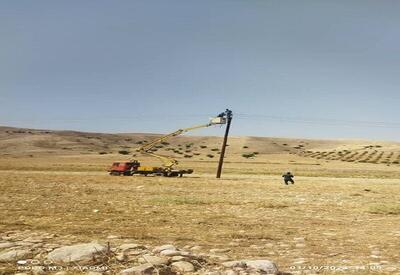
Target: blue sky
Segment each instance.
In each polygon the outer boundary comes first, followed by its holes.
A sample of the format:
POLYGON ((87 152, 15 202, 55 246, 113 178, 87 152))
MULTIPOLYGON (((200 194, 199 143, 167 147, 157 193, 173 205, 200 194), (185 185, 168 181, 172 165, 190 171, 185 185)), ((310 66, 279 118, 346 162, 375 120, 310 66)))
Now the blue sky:
MULTIPOLYGON (((324 1, 320 0, 267 1, 231 0, 108 1, 94 0, 43 1, 0 1, 0 124, 23 127, 112 132, 166 132, 204 122, 210 116, 230 107, 234 112, 232 135, 243 135, 322 138, 354 138, 399 140, 400 128, 400 54, 400 2, 395 0, 324 1)), ((197 134, 221 134, 221 129, 200 130, 197 134)))

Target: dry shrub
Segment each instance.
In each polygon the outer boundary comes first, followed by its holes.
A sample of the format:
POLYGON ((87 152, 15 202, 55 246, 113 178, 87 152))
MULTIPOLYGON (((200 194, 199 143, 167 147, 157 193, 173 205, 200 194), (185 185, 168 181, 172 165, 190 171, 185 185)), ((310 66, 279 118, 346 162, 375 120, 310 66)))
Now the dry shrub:
POLYGON ((255 157, 255 154, 253 153, 246 153, 242 154, 242 157, 246 158, 250 158, 255 157))

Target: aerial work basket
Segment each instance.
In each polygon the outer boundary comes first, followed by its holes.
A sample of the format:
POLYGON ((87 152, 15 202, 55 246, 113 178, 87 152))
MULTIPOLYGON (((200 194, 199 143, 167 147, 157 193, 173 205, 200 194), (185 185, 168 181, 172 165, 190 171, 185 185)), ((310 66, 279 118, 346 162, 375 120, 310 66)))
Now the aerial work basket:
POLYGON ((218 117, 220 116, 216 117, 210 118, 210 124, 225 124, 226 122, 226 118, 224 117, 218 117))

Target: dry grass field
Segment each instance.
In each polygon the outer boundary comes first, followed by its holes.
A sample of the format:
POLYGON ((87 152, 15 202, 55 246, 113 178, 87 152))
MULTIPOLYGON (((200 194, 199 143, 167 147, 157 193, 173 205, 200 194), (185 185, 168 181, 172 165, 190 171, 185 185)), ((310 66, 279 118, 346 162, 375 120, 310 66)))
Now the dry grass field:
MULTIPOLYGON (((201 246, 201 252, 216 248, 230 248, 226 256, 232 259, 255 258, 274 260, 282 271, 298 274, 332 274, 336 271, 310 271, 314 266, 347 267, 351 269, 336 274, 400 274, 400 186, 400 143, 356 141, 323 141, 265 138, 234 138, 230 140, 222 180, 214 177, 221 139, 214 137, 183 137, 157 149, 177 155, 181 168, 194 168, 194 174, 181 178, 147 177, 111 177, 105 172, 113 161, 126 159, 130 157, 117 152, 124 150, 132 153, 136 143, 153 138, 148 135, 114 135, 44 131, 8 128, 2 128, 0 132, 0 219, 0 235, 27 230, 55 234, 52 240, 62 242, 67 239, 72 243, 100 240, 107 240, 107 236, 117 236, 121 241, 128 240, 151 245, 171 243, 181 246, 201 246), (282 184, 281 173, 288 170, 295 174, 296 184, 287 186, 282 184)), ((137 156, 146 163, 155 164, 154 160, 137 156)), ((14 266, 3 264, 8 273, 14 266)))

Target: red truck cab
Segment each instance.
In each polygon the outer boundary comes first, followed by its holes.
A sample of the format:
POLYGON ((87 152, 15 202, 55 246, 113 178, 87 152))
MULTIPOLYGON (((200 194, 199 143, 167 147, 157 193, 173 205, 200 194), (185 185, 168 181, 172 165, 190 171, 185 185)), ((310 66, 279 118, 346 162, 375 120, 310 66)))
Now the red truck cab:
POLYGON ((127 176, 132 175, 132 172, 136 170, 140 165, 140 163, 139 162, 135 160, 136 161, 122 162, 114 162, 109 170, 110 175, 123 175, 127 176))

